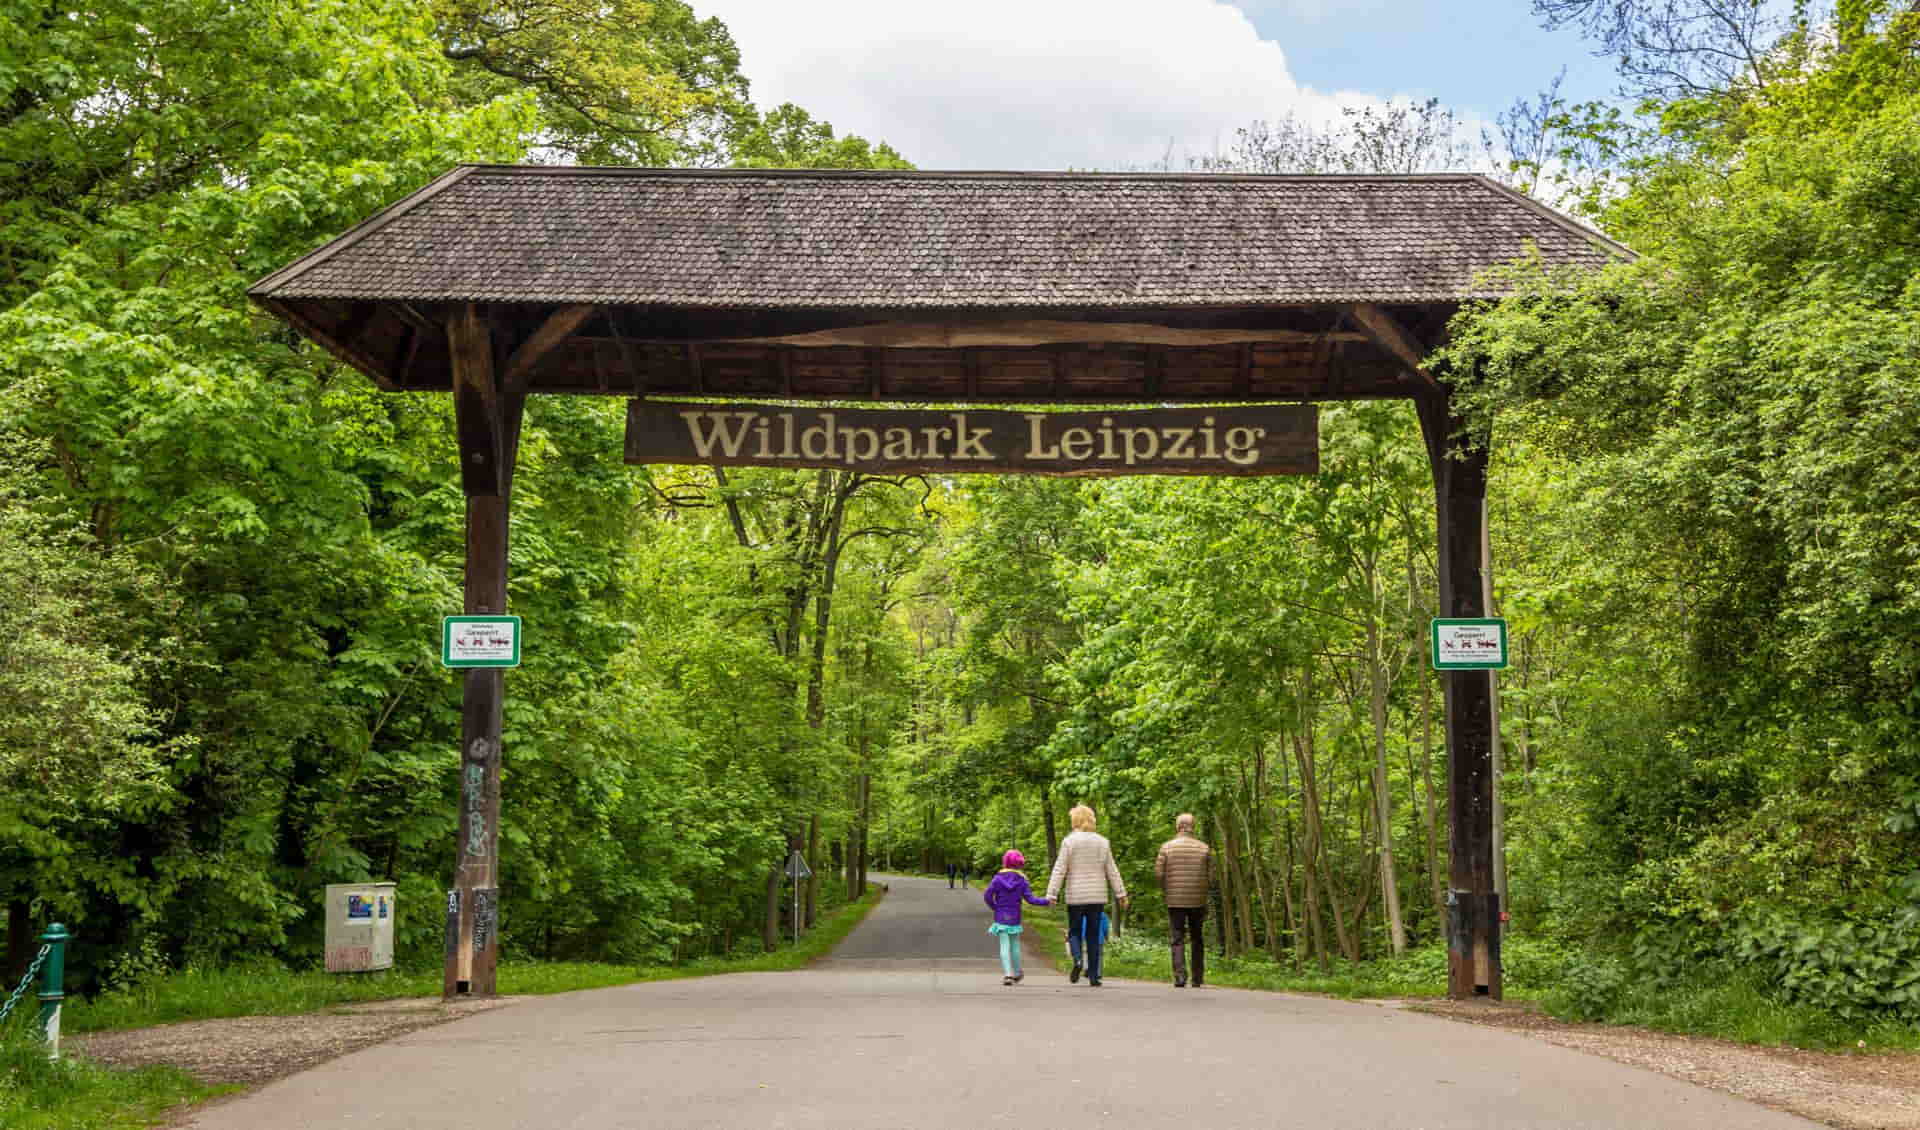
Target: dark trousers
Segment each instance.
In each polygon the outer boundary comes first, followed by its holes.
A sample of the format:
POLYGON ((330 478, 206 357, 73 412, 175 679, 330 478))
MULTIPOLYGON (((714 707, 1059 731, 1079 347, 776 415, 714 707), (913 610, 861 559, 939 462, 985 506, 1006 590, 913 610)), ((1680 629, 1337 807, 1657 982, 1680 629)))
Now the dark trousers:
POLYGON ((1176 982, 1185 982, 1187 978, 1184 944, 1187 936, 1191 937, 1193 954, 1192 983, 1196 986, 1204 984, 1204 941, 1203 930, 1206 907, 1168 907, 1173 974, 1176 982))
POLYGON ((1078 960, 1084 948, 1085 958, 1084 965, 1089 981, 1098 982, 1102 978, 1102 944, 1100 920, 1105 904, 1068 904, 1068 919, 1069 949, 1078 960))

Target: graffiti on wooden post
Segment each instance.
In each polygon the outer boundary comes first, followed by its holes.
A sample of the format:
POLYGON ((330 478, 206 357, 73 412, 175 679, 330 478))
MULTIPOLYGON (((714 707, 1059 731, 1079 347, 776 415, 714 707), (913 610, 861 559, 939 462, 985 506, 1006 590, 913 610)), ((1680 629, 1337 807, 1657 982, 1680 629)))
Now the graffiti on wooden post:
POLYGON ((464 791, 468 822, 466 850, 468 855, 483 856, 488 855, 488 841, 485 808, 485 765, 471 761, 466 767, 466 777, 464 791))
POLYGON ((487 948, 492 936, 495 924, 496 890, 489 888, 478 888, 473 891, 473 950, 476 954, 484 952, 487 948))
POLYGON ((457 889, 451 889, 447 892, 444 949, 446 955, 450 960, 458 950, 459 921, 461 904, 461 892, 457 889))

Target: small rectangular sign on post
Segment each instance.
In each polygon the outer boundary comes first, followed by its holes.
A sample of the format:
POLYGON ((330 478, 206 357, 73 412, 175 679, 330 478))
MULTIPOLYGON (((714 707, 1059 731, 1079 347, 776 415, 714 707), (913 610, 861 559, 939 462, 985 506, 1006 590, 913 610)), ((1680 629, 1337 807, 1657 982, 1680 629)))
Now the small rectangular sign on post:
POLYGON ((1508 664, 1508 639, 1506 621, 1496 618, 1468 618, 1464 619, 1435 619, 1431 621, 1432 665, 1435 670, 1505 669, 1508 664))
POLYGON ((519 666, 521 658, 521 618, 517 616, 448 616, 443 619, 442 664, 450 668, 510 668, 519 666))

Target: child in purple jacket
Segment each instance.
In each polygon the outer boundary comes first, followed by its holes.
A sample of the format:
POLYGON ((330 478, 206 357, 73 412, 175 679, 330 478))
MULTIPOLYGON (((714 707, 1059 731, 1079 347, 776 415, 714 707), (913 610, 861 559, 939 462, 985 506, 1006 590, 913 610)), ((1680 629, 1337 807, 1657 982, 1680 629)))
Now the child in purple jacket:
POLYGON ((994 921, 987 933, 998 936, 1003 973, 1003 985, 1011 986, 1022 981, 1020 938, 1023 902, 1038 906, 1050 905, 1050 899, 1035 896, 1028 880, 1021 870, 1024 866, 1024 856, 1017 850, 1008 850, 1003 857, 1003 869, 995 875, 984 891, 984 902, 994 913, 994 921))

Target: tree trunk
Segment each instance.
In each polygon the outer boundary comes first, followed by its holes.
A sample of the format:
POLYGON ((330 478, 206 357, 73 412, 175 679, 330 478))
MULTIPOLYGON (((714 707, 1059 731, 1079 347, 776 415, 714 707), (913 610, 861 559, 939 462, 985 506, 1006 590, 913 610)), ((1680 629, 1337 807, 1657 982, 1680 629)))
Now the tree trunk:
MULTIPOLYGON (((1294 954, 1294 963, 1296 970, 1307 958, 1307 939, 1302 920, 1301 900, 1296 897, 1292 886, 1295 869, 1295 835, 1287 807, 1283 805, 1280 810, 1279 841, 1285 853, 1281 863, 1281 870, 1276 882, 1283 898, 1288 929, 1294 954)), ((1287 766, 1284 757, 1280 760, 1283 795, 1290 793, 1287 766)))
MULTIPOLYGON (((1432 677, 1424 657, 1430 654, 1431 642, 1428 636, 1429 629, 1420 636, 1418 654, 1423 657, 1420 666, 1421 691, 1420 710, 1420 766, 1424 784, 1424 817, 1426 844, 1426 866, 1436 920, 1443 932, 1447 921, 1445 885, 1440 872, 1437 829, 1436 794, 1432 771, 1432 677)), ((1419 623, 1420 591, 1413 549, 1415 534, 1409 519, 1406 543, 1408 547, 1406 562, 1409 621, 1419 623)))
POLYGON ((869 861, 869 844, 871 820, 872 774, 863 772, 861 776, 861 794, 859 818, 858 876, 855 897, 863 896, 867 890, 869 861))
POLYGON ((861 885, 863 822, 864 815, 863 794, 865 774, 861 773, 854 778, 852 800, 853 816, 846 836, 847 850, 847 864, 844 874, 844 889, 848 900, 858 898, 862 890, 861 885))
MULTIPOLYGON (((1386 747, 1387 713, 1387 678, 1377 617, 1370 614, 1366 625, 1369 683, 1370 717, 1374 742, 1374 786, 1379 844, 1378 848, 1380 879, 1393 956, 1405 954, 1407 945, 1406 932, 1400 904, 1393 848, 1393 830, 1386 747)), ((1379 606, 1377 576, 1369 569, 1369 578, 1375 593, 1374 610, 1379 606)))
POLYGON ((1232 923, 1235 907, 1232 888, 1232 875, 1229 863, 1233 845, 1231 827, 1220 816, 1217 809, 1208 814, 1208 823, 1220 831, 1215 854, 1216 889, 1219 896, 1219 913, 1217 917, 1220 928, 1220 946, 1223 956, 1231 956, 1235 951, 1237 932, 1232 923))
POLYGON ((1322 906, 1319 878, 1320 858, 1320 826, 1317 794, 1312 784, 1311 756, 1306 741, 1297 732, 1293 738, 1294 751, 1301 772, 1303 885, 1302 901, 1305 906, 1314 954, 1324 972, 1329 968, 1329 952, 1321 910, 1322 906))
POLYGON ((818 813, 810 814, 806 852, 807 867, 810 873, 803 884, 803 911, 802 920, 807 927, 811 927, 817 919, 818 894, 821 880, 821 863, 819 857, 820 833, 820 819, 818 813))
POLYGON ((809 727, 818 730, 824 724, 824 662, 839 560, 843 546, 842 532, 846 505, 858 487, 858 477, 850 473, 844 478, 837 472, 822 470, 820 495, 827 500, 830 508, 822 530, 818 535, 818 576, 812 580, 815 621, 807 689, 807 719, 809 727))
POLYGON ((1301 734, 1296 739, 1295 748, 1301 774, 1304 812, 1308 824, 1309 866, 1318 865, 1320 881, 1331 917, 1336 941, 1343 955, 1350 960, 1357 960, 1357 948, 1347 934, 1344 899, 1331 864, 1329 849, 1325 837, 1325 813, 1318 783, 1312 687, 1312 669, 1309 665, 1304 675, 1302 685, 1303 702, 1301 734))
MULTIPOLYGON (((1492 811, 1491 817, 1494 887, 1503 914, 1508 908, 1508 883, 1505 852, 1505 819, 1502 783, 1503 769, 1503 753, 1501 739, 1499 672, 1491 670, 1488 674, 1491 723, 1489 743, 1489 767, 1492 811)), ((1488 617, 1498 616, 1493 600, 1490 535, 1490 515, 1484 498, 1482 502, 1481 545, 1483 608, 1488 617)), ((1506 931, 1504 918, 1495 927, 1503 938, 1506 931)))
POLYGON ((1271 881, 1266 869, 1262 867, 1260 842, 1252 820, 1242 811, 1241 820, 1249 842, 1249 860, 1256 893, 1260 901, 1261 916, 1265 935, 1265 946, 1276 962, 1280 960, 1281 939, 1274 920, 1274 899, 1271 881))
POLYGON ((1227 920, 1229 915, 1225 889, 1225 869, 1216 865, 1215 872, 1215 880, 1209 893, 1209 898, 1216 908, 1211 917, 1215 923, 1217 952, 1223 957, 1227 955, 1229 935, 1227 920))
POLYGON ((1251 913, 1251 901, 1241 856, 1245 849, 1243 839, 1234 829, 1234 804, 1230 799, 1223 824, 1226 829, 1228 844, 1226 869, 1231 878, 1231 891, 1234 910, 1234 936, 1236 940, 1235 953, 1244 953, 1253 948, 1251 913))
POLYGON ((1043 783, 1040 788, 1041 796, 1041 805, 1047 848, 1047 857, 1049 868, 1058 859, 1058 841, 1054 810, 1051 803, 1050 787, 1043 783))
POLYGON ((763 949, 768 953, 778 949, 781 917, 780 902, 783 872, 781 865, 777 863, 768 872, 765 887, 765 910, 762 934, 763 949))

